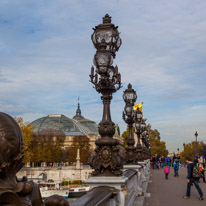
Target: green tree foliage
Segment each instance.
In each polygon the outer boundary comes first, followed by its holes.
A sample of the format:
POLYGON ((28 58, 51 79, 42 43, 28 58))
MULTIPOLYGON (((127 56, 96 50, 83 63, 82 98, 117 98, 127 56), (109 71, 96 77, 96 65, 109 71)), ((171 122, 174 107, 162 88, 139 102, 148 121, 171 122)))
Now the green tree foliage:
MULTIPOLYGON (((193 142, 186 144, 183 151, 180 154, 181 163, 182 162, 184 162, 185 158, 186 157, 190 156, 190 157, 194 159, 194 158, 196 154, 196 141, 193 141, 193 142)), ((203 155, 206 154, 206 145, 202 142, 197 142, 197 146, 198 154, 202 155, 203 153, 203 155)))
POLYGON ((163 140, 162 142, 161 139, 159 131, 156 129, 151 129, 152 126, 149 123, 146 128, 147 131, 149 135, 150 145, 151 145, 152 155, 158 154, 158 156, 167 156, 168 152, 168 150, 166 148, 166 144, 163 140))
POLYGON ((89 160, 91 156, 91 152, 90 148, 89 139, 87 136, 75 136, 73 139, 73 141, 71 147, 69 149, 69 162, 76 162, 77 153, 77 149, 81 150, 80 151, 80 161, 83 163, 87 163, 89 160))

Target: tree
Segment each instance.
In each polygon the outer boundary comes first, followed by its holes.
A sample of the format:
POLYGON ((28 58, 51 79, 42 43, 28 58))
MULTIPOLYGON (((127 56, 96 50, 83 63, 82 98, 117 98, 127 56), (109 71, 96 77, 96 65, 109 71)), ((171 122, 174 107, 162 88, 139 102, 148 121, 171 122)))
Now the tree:
MULTIPOLYGON (((168 150, 166 148, 166 143, 164 141, 160 141, 161 137, 160 136, 160 132, 156 129, 153 130, 151 127, 152 127, 149 123, 146 128, 147 131, 149 135, 149 138, 152 152, 153 156, 154 154, 158 154, 160 156, 167 156, 168 152, 168 150)), ((122 134, 123 140, 123 146, 126 147, 127 145, 127 143, 126 142, 129 135, 129 129, 127 126, 127 130, 122 134)), ((132 131, 133 133, 134 135, 134 126, 132 131)))
POLYGON ((149 138, 151 147, 152 155, 158 154, 156 155, 161 156, 167 156, 168 152, 168 150, 166 148, 166 143, 164 141, 160 141, 161 138, 160 135, 159 131, 156 129, 152 130, 151 127, 152 127, 149 123, 146 128, 147 131, 149 135, 149 138))
POLYGON ((32 153, 29 148, 30 142, 31 144, 33 129, 35 128, 29 123, 31 122, 25 122, 24 124, 23 119, 24 118, 18 117, 20 118, 15 117, 16 122, 18 123, 21 129, 22 133, 24 137, 24 151, 25 149, 24 156, 25 154, 24 158, 24 162, 26 163, 30 161, 32 154, 32 153))
POLYGON ((89 160, 91 156, 91 152, 90 148, 89 139, 87 136, 75 136, 73 139, 73 141, 71 147, 69 149, 69 161, 72 162, 76 162, 77 153, 77 149, 81 150, 80 151, 80 161, 84 163, 87 163, 89 160))
MULTIPOLYGON (((185 145, 184 149, 185 150, 181 152, 180 155, 181 162, 184 162, 185 158, 189 156, 192 158, 194 158, 196 153, 196 141, 192 141, 192 142, 185 145)), ((197 142, 197 147, 199 152, 197 153, 202 154, 204 155, 206 152, 206 145, 202 142, 197 142)))
POLYGON ((49 129, 50 130, 45 130, 38 132, 33 133, 31 142, 30 146, 30 150, 31 150, 33 155, 31 159, 32 162, 36 162, 40 163, 41 162, 45 162, 49 163, 50 162, 54 162, 56 163, 61 162, 62 158, 61 156, 65 139, 65 133, 61 131, 49 129))

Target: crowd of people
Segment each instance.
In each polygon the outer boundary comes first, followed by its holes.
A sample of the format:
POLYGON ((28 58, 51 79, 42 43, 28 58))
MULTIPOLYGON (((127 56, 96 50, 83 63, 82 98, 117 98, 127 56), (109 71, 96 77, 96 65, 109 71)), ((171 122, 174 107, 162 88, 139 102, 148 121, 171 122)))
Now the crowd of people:
POLYGON ((174 166, 175 162, 178 164, 179 164, 180 156, 178 154, 174 154, 173 158, 172 158, 169 156, 164 157, 164 156, 159 157, 156 153, 155 156, 151 157, 150 161, 151 163, 151 167, 154 169, 158 169, 163 168, 167 165, 169 168, 174 166))
MULTIPOLYGON (((204 200, 203 195, 203 193, 199 185, 200 179, 202 178, 204 183, 206 183, 205 178, 205 173, 204 175, 206 165, 206 161, 204 156, 200 155, 195 157, 194 161, 193 162, 191 157, 187 157, 185 158, 185 162, 187 165, 187 186, 186 195, 182 198, 187 199, 191 198, 190 197, 191 186, 194 184, 199 194, 199 200, 204 200)), ((163 156, 159 157, 156 153, 155 156, 151 157, 150 161, 151 165, 152 168, 158 170, 162 168, 165 175, 165 179, 168 180, 170 172, 170 168, 173 167, 174 171, 174 177, 178 177, 179 173, 178 172, 181 164, 180 163, 180 158, 178 154, 175 154, 172 158, 169 156, 165 157, 163 156)))

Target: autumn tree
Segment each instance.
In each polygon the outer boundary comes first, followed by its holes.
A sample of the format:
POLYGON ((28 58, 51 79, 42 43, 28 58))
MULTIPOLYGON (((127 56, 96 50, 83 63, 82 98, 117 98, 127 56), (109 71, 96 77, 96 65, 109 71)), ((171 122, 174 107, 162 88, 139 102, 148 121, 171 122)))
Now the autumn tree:
POLYGON ((29 123, 31 122, 25 122, 24 124, 23 119, 24 118, 18 117, 20 118, 15 117, 16 122, 18 123, 21 129, 22 133, 24 137, 24 151, 25 149, 24 155, 25 153, 24 159, 25 163, 29 162, 31 158, 32 154, 31 150, 29 148, 32 138, 32 135, 34 127, 29 123))
POLYGON ((163 140, 162 142, 161 139, 159 131, 156 129, 151 129, 152 126, 149 123, 146 128, 147 131, 149 135, 149 138, 151 147, 152 155, 157 154, 159 155, 157 156, 167 156, 168 152, 168 150, 166 148, 166 144, 163 140))
POLYGON ((61 162, 62 158, 61 156, 65 139, 65 133, 61 131, 49 129, 50 130, 45 130, 38 132, 33 133, 32 137, 32 141, 30 143, 30 150, 34 152, 32 152, 33 155, 31 159, 32 162, 45 162, 49 163, 50 162, 54 162, 56 163, 61 162))
MULTIPOLYGON (((184 162, 185 158, 189 156, 192 158, 194 158, 196 153, 196 141, 193 141, 185 145, 184 149, 180 154, 181 163, 182 162, 184 162)), ((204 154, 202 155, 206 154, 206 145, 202 142, 197 142, 197 147, 199 155, 200 154, 204 154)))
POLYGON ((83 163, 87 163, 89 160, 91 156, 91 152, 90 148, 89 139, 87 136, 75 136, 74 135, 73 140, 71 147, 69 149, 69 161, 72 162, 76 162, 77 153, 77 149, 81 150, 80 151, 80 161, 83 163))

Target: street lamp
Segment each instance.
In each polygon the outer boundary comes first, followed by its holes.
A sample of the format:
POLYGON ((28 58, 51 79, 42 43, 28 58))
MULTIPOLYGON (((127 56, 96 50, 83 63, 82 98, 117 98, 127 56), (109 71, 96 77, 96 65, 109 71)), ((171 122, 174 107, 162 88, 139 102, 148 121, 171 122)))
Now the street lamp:
POLYGON ((136 91, 133 89, 131 84, 128 84, 128 88, 124 91, 123 98, 125 102, 125 105, 123 114, 123 118, 126 123, 127 123, 129 130, 129 135, 127 139, 126 155, 125 160, 126 164, 134 164, 136 163, 135 158, 135 150, 136 148, 134 146, 135 143, 132 130, 134 122, 134 112, 133 107, 135 102, 137 98, 136 91))
POLYGON ((187 144, 183 143, 184 153, 183 152, 184 156, 184 164, 185 162, 185 145, 187 144))
POLYGON ((143 118, 142 111, 141 113, 138 107, 137 110, 135 112, 135 131, 136 129, 135 133, 137 134, 138 142, 137 140, 136 150, 137 156, 136 154, 137 161, 141 161, 144 160, 142 146, 140 142, 141 134, 144 130, 146 127, 146 123, 145 125, 146 118, 143 118))
POLYGON ((198 132, 197 134, 197 130, 194 135, 195 135, 196 139, 196 156, 198 153, 197 140, 198 132))
POLYGON ((179 148, 177 148, 178 154, 179 156, 179 148))
POLYGON ((93 29, 94 31, 91 37, 95 48, 96 48, 96 53, 94 56, 94 64, 96 68, 95 71, 93 65, 91 69, 90 80, 94 85, 97 92, 102 94, 101 98, 103 102, 103 115, 102 120, 99 127, 99 133, 101 138, 95 141, 96 146, 95 153, 91 160, 91 167, 95 170, 91 175, 104 176, 111 176, 118 175, 122 174, 123 162, 123 158, 119 156, 119 151, 118 147, 120 144, 119 140, 112 138, 115 133, 115 124, 111 121, 110 105, 113 93, 114 93, 121 88, 121 76, 118 71, 118 67, 113 67, 113 58, 115 58, 115 54, 118 50, 121 45, 121 40, 119 36, 118 27, 114 26, 111 22, 111 18, 107 13, 103 19, 103 23, 98 25, 93 29))

